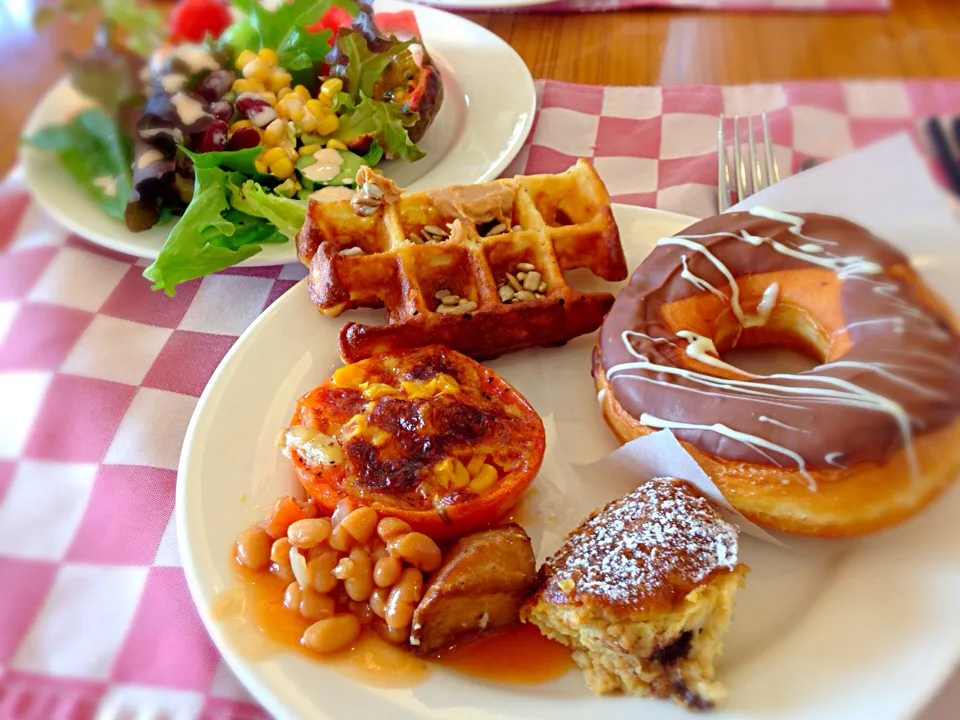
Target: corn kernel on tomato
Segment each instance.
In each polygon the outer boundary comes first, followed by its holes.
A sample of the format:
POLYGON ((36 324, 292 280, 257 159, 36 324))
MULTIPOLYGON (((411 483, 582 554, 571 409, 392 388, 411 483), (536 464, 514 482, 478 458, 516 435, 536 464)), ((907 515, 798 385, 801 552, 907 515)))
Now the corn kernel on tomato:
POLYGON ((541 419, 520 393, 492 371, 461 354, 439 345, 379 355, 340 369, 331 378, 299 400, 285 439, 285 448, 305 489, 323 511, 331 512, 342 499, 373 507, 381 516, 398 517, 434 539, 450 539, 497 523, 518 501, 539 470, 545 449, 545 434, 541 419), (403 390, 402 384, 423 386, 414 399, 403 390), (467 464, 479 453, 485 462, 474 463, 476 474, 468 476, 467 464), (393 387, 397 393, 364 392, 381 384, 393 387), (443 468, 450 469, 451 478, 444 478, 443 468))

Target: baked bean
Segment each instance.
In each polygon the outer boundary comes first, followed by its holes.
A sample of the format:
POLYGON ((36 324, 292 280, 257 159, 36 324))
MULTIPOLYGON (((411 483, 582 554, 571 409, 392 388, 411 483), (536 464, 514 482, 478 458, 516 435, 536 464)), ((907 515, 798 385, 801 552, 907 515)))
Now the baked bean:
POLYGON ((236 558, 239 563, 247 568, 258 571, 265 570, 270 564, 272 539, 261 527, 255 525, 248 528, 239 535, 236 544, 236 558))
POLYGON ((368 507, 359 507, 347 515, 343 519, 338 527, 342 527, 346 529, 356 542, 362 544, 367 543, 375 534, 377 527, 378 519, 376 511, 372 508, 368 507))
POLYGON ((287 538, 292 545, 299 548, 309 549, 321 544, 331 535, 331 524, 329 520, 324 518, 297 520, 288 527, 287 538))
POLYGON ((324 545, 319 545, 306 551, 305 555, 308 563, 312 560, 326 553, 331 552, 331 550, 328 546, 324 545))
POLYGON ((381 618, 385 617, 387 603, 390 591, 390 588, 384 587, 378 587, 373 590, 368 601, 369 608, 377 617, 381 618))
POLYGON ((414 610, 422 595, 422 573, 415 568, 406 568, 400 578, 390 591, 385 612, 385 619, 390 628, 398 630, 407 627, 411 624, 414 610))
POLYGON ((297 548, 291 547, 289 559, 291 569, 296 580, 300 585, 302 589, 310 586, 311 582, 311 578, 308 573, 307 562, 305 558, 297 548))
POLYGON ((385 517, 380 520, 377 526, 377 534, 383 542, 387 543, 396 536, 411 531, 411 526, 402 519, 390 517, 385 517))
POLYGON ((336 613, 335 604, 333 598, 319 593, 311 588, 302 591, 299 606, 300 614, 305 618, 311 620, 320 620, 331 617, 336 613))
POLYGON ((383 541, 376 537, 372 543, 368 543, 368 547, 372 558, 375 562, 380 559, 389 555, 386 545, 383 541))
POLYGON ((373 572, 373 577, 375 585, 381 588, 386 588, 391 586, 396 582, 400 575, 402 570, 402 564, 400 560, 394 557, 386 556, 377 560, 373 572))
POLYGON ((360 619, 361 623, 365 625, 369 623, 373 618, 373 614, 368 604, 365 602, 350 601, 348 604, 348 610, 360 619))
POLYGON ((361 631, 361 623, 357 617, 349 613, 344 613, 320 620, 309 626, 304 632, 300 642, 309 649, 319 653, 330 653, 345 649, 351 645, 359 636, 361 631))
POLYGON ((391 539, 388 544, 388 550, 392 556, 401 558, 415 567, 425 572, 431 572, 439 567, 442 561, 442 553, 437 543, 423 533, 415 532, 410 532, 391 539))
POLYGON ((299 611, 302 595, 299 583, 293 582, 286 587, 284 594, 283 603, 285 607, 292 610, 299 611))
POLYGON ((356 547, 351 552, 350 557, 341 559, 333 571, 334 576, 343 581, 345 590, 350 599, 358 602, 366 600, 373 588, 372 573, 372 564, 369 557, 362 548, 356 547))
POLYGON ((277 563, 289 563, 289 557, 291 544, 287 538, 283 537, 273 541, 270 557, 271 561, 277 563))
POLYGON ((307 574, 313 589, 322 594, 328 593, 336 588, 338 580, 332 572, 339 562, 339 554, 335 551, 328 549, 307 562, 307 574))
POLYGON ((329 543, 330 547, 344 553, 348 551, 354 540, 347 529, 338 524, 333 529, 329 539, 329 543))
POLYGON ((337 504, 334 511, 331 516, 330 520, 334 528, 337 527, 344 518, 357 507, 356 502, 349 498, 342 498, 337 504))
POLYGON ((273 562, 270 567, 270 572, 279 579, 286 583, 295 582, 296 578, 289 563, 289 557, 286 563, 273 562))
POLYGON ((349 554, 352 562, 352 570, 345 579, 344 584, 347 593, 353 601, 364 602, 368 599, 373 588, 373 564, 365 549, 361 547, 354 547, 349 554))
POLYGON ((410 634, 409 627, 405 627, 394 629, 384 622, 377 623, 377 631, 379 636, 388 642, 399 645, 404 645, 409 642, 410 634))

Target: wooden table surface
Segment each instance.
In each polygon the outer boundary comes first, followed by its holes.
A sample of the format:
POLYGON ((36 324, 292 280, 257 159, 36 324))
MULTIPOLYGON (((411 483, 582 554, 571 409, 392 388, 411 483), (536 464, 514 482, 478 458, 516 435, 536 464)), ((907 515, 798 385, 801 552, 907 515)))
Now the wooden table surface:
MULTIPOLYGON (((650 10, 577 14, 524 14, 474 13, 467 16, 504 38, 525 60, 535 77, 593 84, 742 83, 844 77, 960 77, 960 3, 955 0, 894 0, 894 9, 887 13, 748 13, 650 10)), ((0 115, 0 175, 15 162, 19 130, 38 98, 64 70, 60 56, 66 51, 80 52, 91 43, 92 24, 76 26, 59 21, 39 35, 31 29, 30 19, 36 0, 0 4, 0 45, 5 48, 6 59, 0 66, 0 97, 5 98, 5 110, 0 115)))

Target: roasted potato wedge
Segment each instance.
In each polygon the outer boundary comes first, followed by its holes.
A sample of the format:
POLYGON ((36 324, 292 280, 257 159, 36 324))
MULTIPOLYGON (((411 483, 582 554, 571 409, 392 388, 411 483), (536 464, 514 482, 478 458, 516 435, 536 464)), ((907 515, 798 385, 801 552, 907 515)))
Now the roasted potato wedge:
POLYGON ((430 579, 423 598, 414 613, 410 641, 415 653, 429 655, 482 632, 506 627, 518 621, 519 608, 536 587, 537 579, 535 560, 530 539, 520 525, 510 524, 501 527, 477 532, 459 539, 448 551, 441 566, 430 579))

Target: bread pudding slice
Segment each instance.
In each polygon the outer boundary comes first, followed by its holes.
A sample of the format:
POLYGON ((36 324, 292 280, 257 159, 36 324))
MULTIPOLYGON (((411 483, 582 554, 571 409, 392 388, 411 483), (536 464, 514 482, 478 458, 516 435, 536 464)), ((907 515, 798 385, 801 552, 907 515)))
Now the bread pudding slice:
POLYGON ((735 595, 749 569, 738 561, 738 529, 721 518, 709 502, 689 483, 673 478, 656 478, 593 514, 568 536, 563 545, 539 570, 540 587, 521 609, 521 620, 536 624, 543 634, 570 647, 590 690, 598 694, 619 691, 638 696, 669 697, 690 709, 708 709, 725 696, 725 688, 715 680, 714 661, 721 651, 721 640, 730 622, 735 595))

